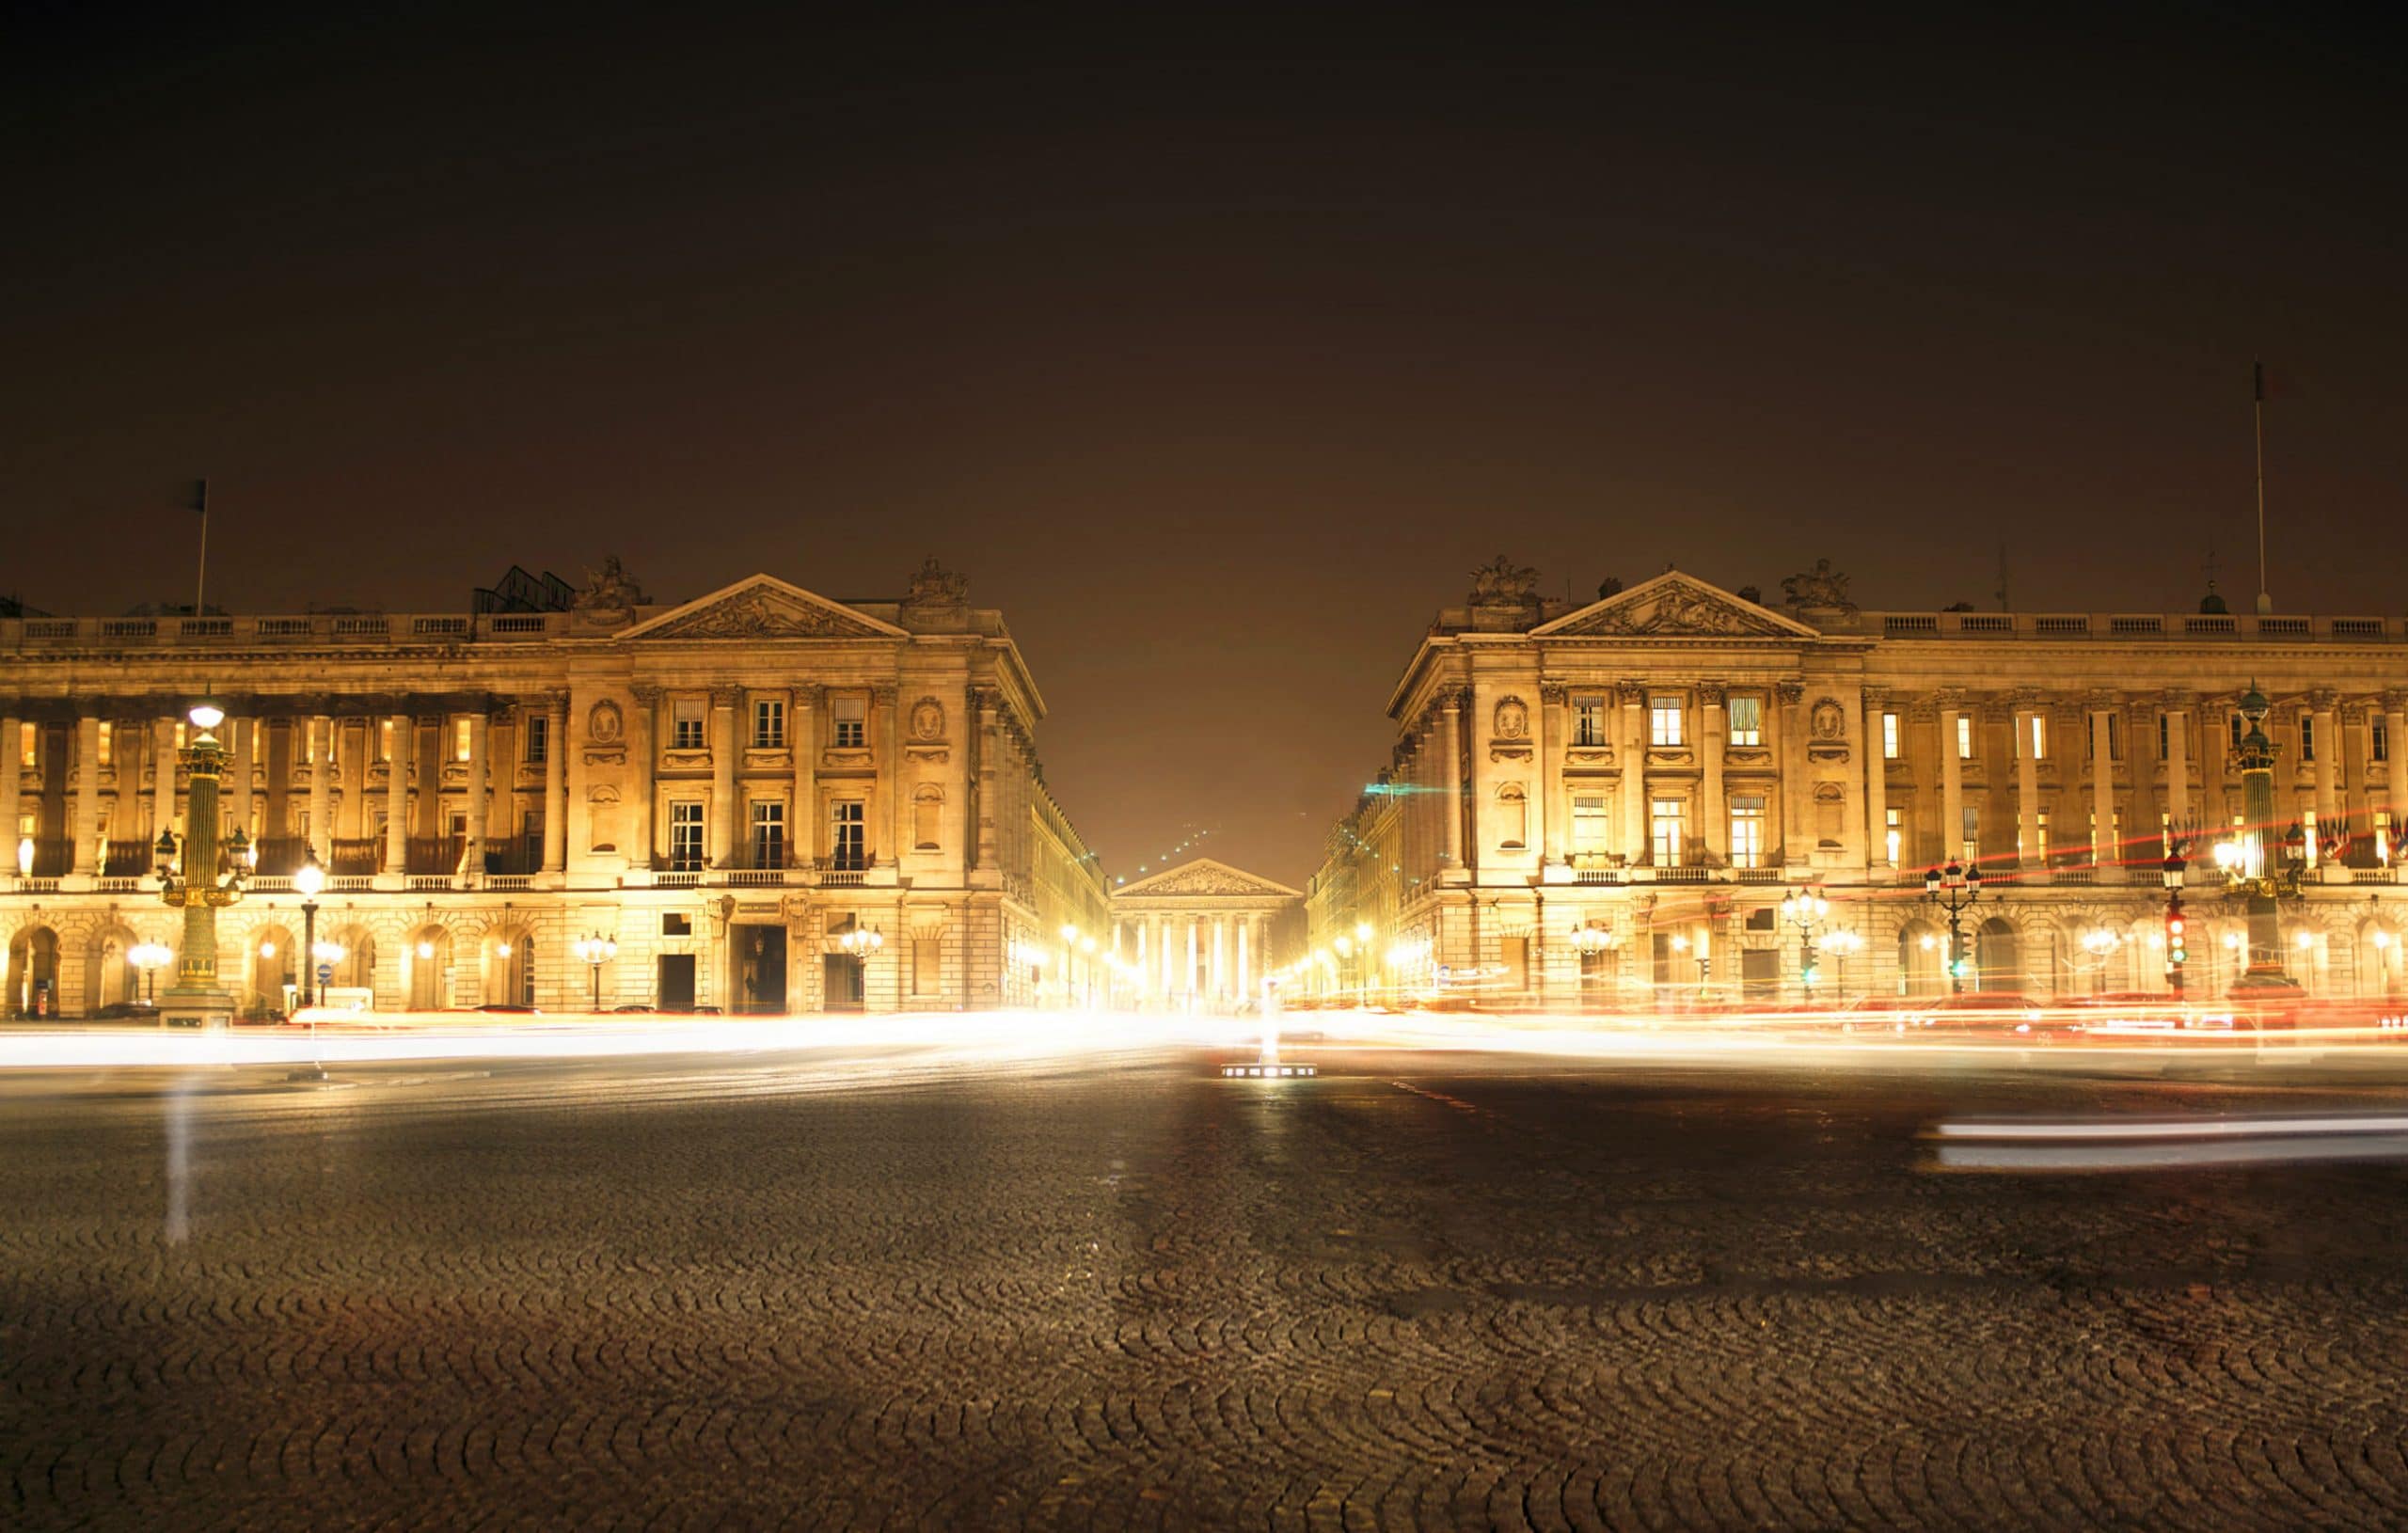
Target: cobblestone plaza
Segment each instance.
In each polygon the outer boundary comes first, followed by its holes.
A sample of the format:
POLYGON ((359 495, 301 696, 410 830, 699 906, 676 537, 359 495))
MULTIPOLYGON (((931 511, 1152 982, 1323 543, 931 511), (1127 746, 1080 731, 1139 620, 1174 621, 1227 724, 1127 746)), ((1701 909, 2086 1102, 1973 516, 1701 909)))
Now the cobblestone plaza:
POLYGON ((1332 1053, 1312 1083, 1223 1083, 1187 1056, 832 1088, 797 1055, 673 1065, 372 1067, 307 1089, 270 1078, 17 1082, 0 1117, 0 1523, 13 1528, 444 1526, 1124 1527, 2368 1526, 2408 1508, 2408 1440, 2397 1410, 2408 1212, 2389 1166, 2024 1178, 1933 1173, 1915 1136, 1937 1114, 1971 1108, 2208 1113, 2358 1101, 2388 1082, 2312 1087, 2262 1067, 2223 1082, 2112 1082, 2099 1076, 1623 1073, 1332 1053))

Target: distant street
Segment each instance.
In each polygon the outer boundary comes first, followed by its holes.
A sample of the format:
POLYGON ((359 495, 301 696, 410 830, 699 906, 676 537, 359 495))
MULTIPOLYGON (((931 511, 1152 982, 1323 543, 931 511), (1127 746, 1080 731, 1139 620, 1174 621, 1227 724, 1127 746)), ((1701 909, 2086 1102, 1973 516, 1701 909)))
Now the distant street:
POLYGON ((1926 1127, 1963 1116, 2376 1112, 2398 1098, 2392 1075, 2235 1064, 2200 1078, 2020 1073, 2010 1060, 1875 1074, 1821 1062, 1791 1072, 1365 1051, 1321 1053, 1314 1082, 1224 1083, 1201 1053, 996 1065, 889 1080, 824 1070, 802 1056, 354 1066, 319 1087, 274 1067, 15 1076, 0 1095, 0 1525, 133 1527, 557 1526, 1504 1528, 2375 1525, 2407 1519, 2408 1164, 2383 1163, 2017 1176, 1935 1170, 1926 1127))

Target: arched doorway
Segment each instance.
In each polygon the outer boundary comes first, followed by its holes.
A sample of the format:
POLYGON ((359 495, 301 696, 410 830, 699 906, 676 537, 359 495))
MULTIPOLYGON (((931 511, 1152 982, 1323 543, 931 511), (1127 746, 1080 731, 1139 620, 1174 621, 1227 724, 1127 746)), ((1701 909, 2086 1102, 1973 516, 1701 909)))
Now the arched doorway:
POLYGON ((21 929, 9 941, 7 978, 7 1008, 12 1016, 58 1016, 58 940, 55 931, 45 925, 21 929))
MULTIPOLYGON (((356 1004, 356 994, 362 992, 372 996, 373 979, 377 954, 374 936, 364 925, 354 925, 342 928, 331 936, 338 951, 331 960, 332 972, 325 983, 329 990, 355 991, 355 996, 344 998, 343 1004, 356 1004)), ((315 961, 309 961, 309 972, 315 972, 315 961)))
POLYGON ((2359 993, 2364 996, 2385 997, 2399 994, 2408 982, 2408 949, 2403 949, 2400 929, 2371 922, 2360 929, 2356 969, 2359 993))
POLYGON ((452 940, 450 931, 437 924, 420 928, 410 939, 405 950, 406 1009, 414 1011, 436 1011, 448 1008, 448 983, 452 960, 452 940))
POLYGON ((141 998, 141 978, 129 955, 138 940, 131 930, 120 926, 106 928, 94 935, 87 959, 85 1005, 87 1012, 141 998))
POLYGON ((286 1010, 289 988, 297 988, 300 957, 299 945, 293 934, 280 925, 269 925, 254 932, 247 945, 250 1005, 255 1010, 286 1010))
POLYGON ((1901 977, 1901 993, 1909 996, 1934 996, 1946 989, 1945 964, 1945 935, 1929 923, 1919 919, 1907 922, 1900 929, 1898 940, 1898 971, 1901 977))
POLYGON ((731 927, 732 943, 734 1011, 749 1014, 784 1014, 786 1010, 786 988, 788 932, 783 925, 743 925, 731 927))
POLYGON ((1973 956, 1978 988, 1984 991, 2017 991, 2024 987, 2020 938, 2016 926, 2001 917, 1991 917, 1981 924, 1976 935, 1973 956))
POLYGON ((536 963, 536 940, 525 927, 513 927, 491 932, 484 940, 483 994, 485 1004, 533 1006, 536 963))

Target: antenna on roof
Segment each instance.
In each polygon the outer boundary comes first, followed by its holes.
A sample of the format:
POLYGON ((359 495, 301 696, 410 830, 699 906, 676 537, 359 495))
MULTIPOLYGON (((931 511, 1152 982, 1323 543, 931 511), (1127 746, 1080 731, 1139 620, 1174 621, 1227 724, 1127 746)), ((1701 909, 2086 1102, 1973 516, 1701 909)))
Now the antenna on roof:
POLYGON ((207 480, 203 478, 192 481, 188 493, 188 505, 198 514, 200 524, 198 564, 193 616, 198 619, 205 615, 204 607, 208 516, 207 480))
POLYGON ((2011 611, 2009 572, 2007 545, 2004 541, 1999 545, 1998 564, 1998 586, 1994 593, 2002 612, 2011 611))

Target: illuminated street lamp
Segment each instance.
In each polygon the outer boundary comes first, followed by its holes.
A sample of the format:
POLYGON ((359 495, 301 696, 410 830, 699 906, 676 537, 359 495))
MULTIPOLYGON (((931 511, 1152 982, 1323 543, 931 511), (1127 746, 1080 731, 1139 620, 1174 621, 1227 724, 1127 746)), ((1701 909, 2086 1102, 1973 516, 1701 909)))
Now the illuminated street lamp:
POLYGON ((1977 863, 1968 868, 1954 858, 1943 868, 1929 869, 1925 881, 1926 900, 1946 910, 1949 935, 1947 968, 1954 993, 1961 995, 1967 964, 1963 955, 1961 913, 1981 898, 1982 876, 1977 863))
POLYGON ((135 944, 129 950, 128 957, 143 975, 145 1003, 155 1004, 155 972, 173 959, 173 955, 166 945, 153 940, 146 940, 135 944))
POLYGON ((307 852, 304 862, 294 873, 293 882, 294 889, 303 895, 302 910, 305 922, 303 951, 309 970, 304 974, 303 993, 309 1005, 315 1006, 323 1004, 323 987, 316 975, 316 965, 320 962, 314 932, 314 920, 319 908, 315 898, 324 887, 325 872, 311 846, 307 852))
POLYGON ((1780 903, 1780 916, 1798 928, 1801 980, 1810 1001, 1818 978, 1815 950, 1817 945, 1816 935, 1829 909, 1828 902, 1816 885, 1790 893, 1780 903))
POLYGON ((616 956, 616 944, 614 940, 601 934, 591 934, 572 941, 572 950, 576 957, 589 966, 592 990, 591 1010, 599 1013, 599 975, 602 965, 616 956))
POLYGON ((1835 956, 1835 991, 1846 996, 1845 972, 1846 957, 1863 947, 1863 938, 1852 928, 1841 927, 1822 933, 1817 943, 1820 950, 1835 956))
POLYGON ((2162 879, 2166 892, 2164 921, 2165 973, 2170 992, 2178 999, 2184 991, 2187 956, 2187 919, 2180 896, 2187 878, 2187 859, 2182 851, 2187 843, 2178 842, 2171 844, 2162 867, 2162 879))
POLYGON ((2094 975, 2094 994, 2103 990, 2106 959, 2122 945, 2123 939, 2121 934, 2107 926, 2093 926, 2083 930, 2079 939, 2082 948, 2092 956, 2094 975))
POLYGON ((173 831, 163 831, 157 849, 162 902, 183 911, 183 930, 177 981, 163 997, 162 1020, 213 1027, 230 1026, 235 1010, 234 999, 217 982, 216 911, 240 900, 251 867, 251 846, 239 826, 220 851, 218 788, 230 754, 212 732, 225 719, 224 711, 206 700, 194 704, 186 715, 195 734, 178 754, 189 781, 187 830, 180 859, 173 831))
POLYGON ((2281 941, 2278 899, 2298 896, 2305 841, 2295 825, 2281 846, 2276 859, 2269 860, 2265 844, 2266 830, 2273 822, 2275 748, 2261 727, 2271 703, 2254 685, 2238 704, 2248 726, 2238 751, 2243 788, 2243 819, 2237 845, 2229 854, 2219 846, 2216 861, 2226 874, 2228 890, 2244 897, 2247 920, 2247 969, 2236 982, 2236 988, 2297 988, 2297 982, 2287 973, 2281 941))

